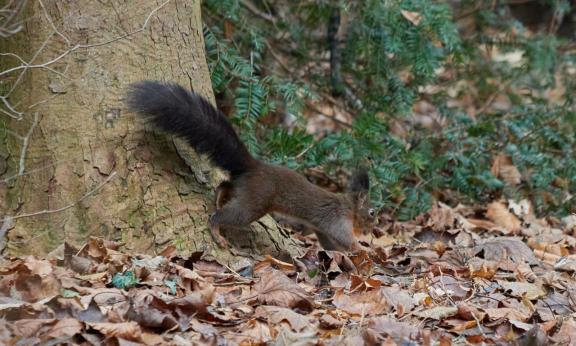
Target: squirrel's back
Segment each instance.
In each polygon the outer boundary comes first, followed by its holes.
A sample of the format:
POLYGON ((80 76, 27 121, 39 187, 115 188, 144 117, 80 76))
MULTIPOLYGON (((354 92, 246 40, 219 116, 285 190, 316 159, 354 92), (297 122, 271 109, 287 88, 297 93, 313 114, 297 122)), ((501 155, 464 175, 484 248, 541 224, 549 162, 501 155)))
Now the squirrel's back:
POLYGON ((229 172, 233 176, 239 175, 250 169, 256 162, 238 136, 225 115, 217 109, 208 101, 199 95, 189 91, 177 84, 152 81, 143 81, 131 85, 127 97, 127 102, 129 109, 143 116, 152 122, 158 128, 171 134, 184 138, 197 152, 208 155, 215 165, 229 172))

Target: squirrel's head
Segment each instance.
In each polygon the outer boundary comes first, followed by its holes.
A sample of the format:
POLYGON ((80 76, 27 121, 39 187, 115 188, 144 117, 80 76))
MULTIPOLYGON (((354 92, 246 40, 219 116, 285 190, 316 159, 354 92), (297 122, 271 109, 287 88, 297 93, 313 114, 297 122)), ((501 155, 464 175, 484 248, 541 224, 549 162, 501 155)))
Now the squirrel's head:
POLYGON ((369 195, 369 190, 370 186, 368 173, 366 169, 359 169, 352 177, 349 185, 348 194, 353 204, 354 212, 354 232, 358 235, 361 233, 369 233, 378 222, 377 212, 370 202, 369 195))

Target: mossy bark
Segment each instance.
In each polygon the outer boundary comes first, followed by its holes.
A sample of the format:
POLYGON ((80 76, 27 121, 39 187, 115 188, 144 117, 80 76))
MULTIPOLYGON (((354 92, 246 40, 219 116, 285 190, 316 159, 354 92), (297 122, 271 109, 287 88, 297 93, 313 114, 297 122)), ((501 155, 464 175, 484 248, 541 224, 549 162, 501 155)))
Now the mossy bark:
MULTIPOLYGON (((3 215, 15 217, 7 234, 6 252, 10 254, 41 254, 50 251, 65 241, 80 244, 92 235, 125 241, 127 247, 136 251, 153 252, 171 243, 184 253, 201 251, 227 262, 235 262, 234 249, 257 254, 266 253, 281 257, 298 252, 297 244, 268 217, 252 225, 250 232, 225 232, 233 245, 233 251, 217 249, 206 227, 213 204, 213 188, 223 177, 182 143, 151 131, 124 109, 123 99, 127 84, 144 79, 175 81, 213 100, 208 68, 205 60, 199 0, 139 1, 69 1, 45 0, 29 2, 23 31, 1 42, 2 52, 11 52, 36 65, 51 62, 44 66, 18 70, 5 75, 7 82, 2 87, 3 94, 14 86, 8 100, 22 116, 21 121, 0 114, 0 161, 5 162, 0 192, 4 197, 0 205, 3 215), (36 114, 38 121, 29 138, 25 158, 21 160, 22 145, 36 114)), ((3 57, 0 67, 3 71, 21 64, 15 57, 3 57)))

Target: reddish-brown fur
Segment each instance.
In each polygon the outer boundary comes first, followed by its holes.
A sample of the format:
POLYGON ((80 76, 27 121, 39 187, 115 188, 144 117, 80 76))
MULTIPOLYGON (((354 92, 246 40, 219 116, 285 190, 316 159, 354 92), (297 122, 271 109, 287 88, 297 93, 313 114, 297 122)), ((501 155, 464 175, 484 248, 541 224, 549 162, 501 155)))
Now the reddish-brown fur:
POLYGON ((302 176, 286 168, 272 165, 254 159, 240 139, 224 114, 218 110, 204 98, 175 84, 150 81, 144 81, 132 85, 127 97, 127 103, 130 109, 147 119, 160 129, 183 138, 198 152, 207 155, 214 164, 230 173, 230 181, 218 186, 216 200, 217 209, 210 219, 210 229, 213 237, 217 243, 223 246, 227 243, 220 233, 220 226, 231 227, 245 226, 268 213, 275 212, 297 219, 313 228, 321 244, 325 249, 349 250, 359 247, 355 235, 369 228, 375 221, 375 212, 370 206, 367 198, 369 183, 366 171, 361 171, 352 178, 349 192, 345 194, 335 194, 320 188, 309 182, 302 176))
POLYGON ((365 192, 359 191, 353 191, 347 194, 336 194, 325 190, 311 183, 304 177, 284 167, 267 164, 259 161, 253 160, 248 170, 240 176, 222 184, 217 190, 217 211, 211 218, 210 222, 213 235, 222 246, 226 244, 218 229, 222 226, 245 226, 258 219, 268 213, 276 212, 294 218, 305 223, 314 229, 323 247, 328 249, 347 250, 358 248, 357 240, 354 235, 360 233, 362 229, 374 222, 375 217, 361 217, 360 211, 368 208, 365 192))

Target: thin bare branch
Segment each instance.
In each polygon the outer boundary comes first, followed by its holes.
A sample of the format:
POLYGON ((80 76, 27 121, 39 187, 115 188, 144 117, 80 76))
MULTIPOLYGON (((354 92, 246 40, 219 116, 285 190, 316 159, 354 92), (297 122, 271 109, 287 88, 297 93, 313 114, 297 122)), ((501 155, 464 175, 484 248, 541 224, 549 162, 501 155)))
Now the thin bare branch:
POLYGON ((25 162, 27 154, 30 138, 35 128, 38 124, 39 120, 39 116, 37 111, 34 115, 34 120, 27 133, 22 139, 23 141, 20 158, 19 163, 19 168, 18 175, 20 175, 24 174, 25 166, 25 162))
POLYGON ((17 1, 10 1, 4 5, 0 11, 0 37, 6 38, 19 32, 22 28, 22 24, 19 18, 25 7, 28 0, 19 0, 17 1))
POLYGON ((87 198, 93 195, 114 178, 117 174, 116 170, 101 183, 93 189, 89 191, 76 201, 70 204, 60 208, 56 209, 47 209, 36 212, 31 213, 27 213, 14 216, 6 216, 4 219, 0 220, 2 222, 6 222, 6 220, 14 220, 22 218, 50 214, 56 213, 64 211, 73 207, 87 198))
POLYGON ((157 7, 149 14, 141 28, 110 40, 99 43, 86 45, 82 44, 77 44, 62 53, 58 56, 44 63, 31 65, 27 64, 20 65, 0 72, 0 76, 16 71, 28 68, 43 68, 56 62, 60 60, 71 53, 79 49, 85 49, 97 47, 109 44, 122 39, 126 38, 135 34, 144 31, 149 21, 154 14, 172 0, 168 0, 163 3, 157 7))

